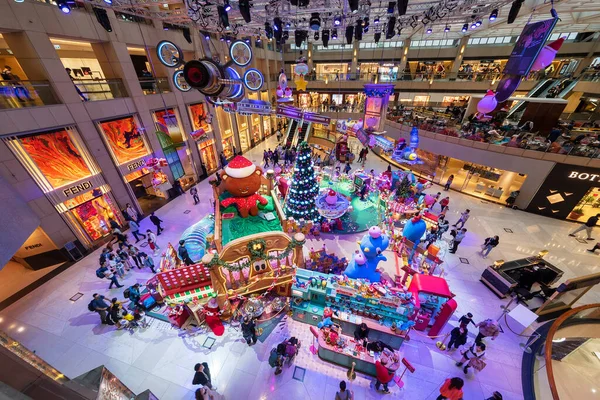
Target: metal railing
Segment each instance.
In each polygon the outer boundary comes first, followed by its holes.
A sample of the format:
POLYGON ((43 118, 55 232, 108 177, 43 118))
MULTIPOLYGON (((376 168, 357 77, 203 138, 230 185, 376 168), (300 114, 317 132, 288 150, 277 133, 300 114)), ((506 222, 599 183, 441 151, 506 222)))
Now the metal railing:
POLYGON ((124 85, 121 79, 92 79, 88 80, 75 80, 73 81, 83 101, 97 101, 128 97, 128 95, 124 85))
POLYGON ((59 104, 60 102, 52 87, 48 81, 18 81, 0 81, 0 109, 10 109, 30 107, 59 104))
POLYGON ((412 117, 404 115, 387 115, 387 120, 402 125, 401 130, 409 131, 415 125, 421 130, 437 135, 453 137, 485 143, 495 146, 502 146, 542 152, 591 158, 600 158, 600 129, 587 128, 576 128, 571 131, 565 131, 552 143, 547 137, 542 136, 537 132, 525 132, 520 130, 515 126, 506 125, 496 130, 499 134, 490 136, 488 132, 493 128, 485 124, 472 124, 467 131, 456 125, 448 114, 430 112, 430 114, 413 112, 412 117))
POLYGON ((145 95, 154 94, 167 93, 172 92, 169 83, 169 79, 166 77, 157 77, 155 78, 139 78, 140 85, 145 95))

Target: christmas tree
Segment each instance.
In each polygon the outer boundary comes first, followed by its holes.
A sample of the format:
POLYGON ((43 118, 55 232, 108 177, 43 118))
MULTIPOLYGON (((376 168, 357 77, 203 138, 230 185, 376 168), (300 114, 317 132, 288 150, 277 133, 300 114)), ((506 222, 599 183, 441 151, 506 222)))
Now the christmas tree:
POLYGON ((402 180, 399 184, 397 188, 396 194, 399 199, 404 199, 408 198, 411 194, 411 185, 410 181, 406 175, 405 174, 402 180))
POLYGON ((317 196, 319 189, 318 183, 315 177, 310 148, 306 142, 301 142, 298 147, 298 151, 290 188, 285 204, 284 211, 286 215, 295 219, 302 219, 317 221, 320 217, 315 205, 315 197, 317 196))

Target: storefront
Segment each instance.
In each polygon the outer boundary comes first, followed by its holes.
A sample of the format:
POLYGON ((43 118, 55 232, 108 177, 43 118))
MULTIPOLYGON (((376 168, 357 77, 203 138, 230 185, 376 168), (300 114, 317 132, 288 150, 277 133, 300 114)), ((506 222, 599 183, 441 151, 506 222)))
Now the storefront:
POLYGON ((238 132, 241 151, 244 152, 251 148, 251 143, 249 134, 248 117, 241 115, 235 115, 235 119, 237 123, 238 132))
POLYGON ((251 114, 249 118, 251 122, 251 135, 252 147, 256 146, 261 140, 262 142, 263 136, 261 130, 261 119, 260 115, 255 114, 251 114))
POLYGON ((462 63, 459 69, 457 78, 464 80, 476 80, 474 81, 490 80, 499 77, 507 61, 506 59, 500 59, 496 60, 490 59, 483 59, 481 60, 475 60, 471 61, 467 60, 462 63))
POLYGON ((324 64, 315 64, 316 72, 319 80, 327 80, 332 81, 341 80, 345 80, 347 74, 349 70, 349 66, 348 63, 330 63, 324 64))
POLYGON ((298 96, 298 107, 304 109, 309 108, 313 106, 312 95, 313 92, 309 93, 299 93, 298 96))
POLYGON ((266 138, 272 135, 271 127, 271 117, 269 116, 261 116, 263 125, 263 129, 264 137, 266 138))
POLYGON ((410 78, 414 80, 442 79, 446 79, 452 68, 453 60, 447 60, 440 61, 436 60, 433 60, 431 61, 409 61, 407 67, 410 72, 410 78))
POLYGON ((234 156, 235 143, 233 135, 233 130, 231 116, 230 114, 225 112, 221 107, 216 107, 215 111, 219 125, 219 130, 220 130, 223 153, 228 160, 234 156))
POLYGON ((188 105, 188 112, 193 130, 191 134, 192 138, 196 141, 200 154, 202 162, 208 173, 210 174, 218 169, 217 158, 214 136, 210 122, 210 118, 207 114, 203 103, 188 105))
POLYGON ((27 170, 50 202, 62 216, 82 244, 90 246, 111 234, 110 219, 114 220, 121 224, 124 222, 117 205, 101 173, 85 147, 74 127, 66 127, 50 131, 6 139, 7 144, 27 170))
POLYGON ((156 133, 171 171, 175 180, 180 180, 184 189, 192 185, 197 181, 196 176, 189 151, 186 145, 186 137, 181 126, 178 111, 172 108, 156 110, 152 113, 156 128, 156 133))
POLYGON ((600 213, 600 169, 564 164, 556 164, 548 175, 528 206, 527 211, 555 218, 584 222, 590 217, 600 213))
POLYGON ((398 66, 394 63, 361 63, 359 68, 360 72, 360 76, 361 80, 366 81, 377 83, 393 82, 398 79, 398 66))

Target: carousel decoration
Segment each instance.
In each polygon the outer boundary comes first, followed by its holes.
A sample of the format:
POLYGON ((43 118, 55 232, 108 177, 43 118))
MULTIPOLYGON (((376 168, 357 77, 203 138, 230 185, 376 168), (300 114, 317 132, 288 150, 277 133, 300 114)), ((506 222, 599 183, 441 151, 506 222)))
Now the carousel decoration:
POLYGON ((350 206, 349 200, 344 196, 331 189, 327 189, 315 199, 315 203, 318 213, 323 217, 330 220, 339 218, 347 212, 350 206))
POLYGON ((260 90, 264 82, 264 78, 261 72, 253 68, 248 69, 241 76, 233 66, 236 65, 243 68, 249 65, 252 59, 252 49, 244 40, 236 40, 231 43, 229 50, 231 61, 224 64, 209 58, 205 58, 198 60, 184 61, 182 50, 174 43, 165 40, 160 42, 157 47, 157 54, 161 63, 170 68, 178 68, 173 75, 173 81, 178 89, 185 92, 195 88, 207 97, 208 101, 216 105, 235 103, 241 101, 244 97, 246 88, 252 91, 260 90))

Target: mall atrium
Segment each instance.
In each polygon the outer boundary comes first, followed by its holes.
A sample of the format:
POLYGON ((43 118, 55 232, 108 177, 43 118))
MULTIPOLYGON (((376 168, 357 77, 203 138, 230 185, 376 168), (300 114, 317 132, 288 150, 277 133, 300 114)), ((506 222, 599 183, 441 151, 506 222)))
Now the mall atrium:
POLYGON ((106 399, 349 400, 390 398, 411 400, 506 399, 571 400, 600 399, 600 51, 600 2, 596 0, 84 0, 0 0, 0 399, 106 399))

